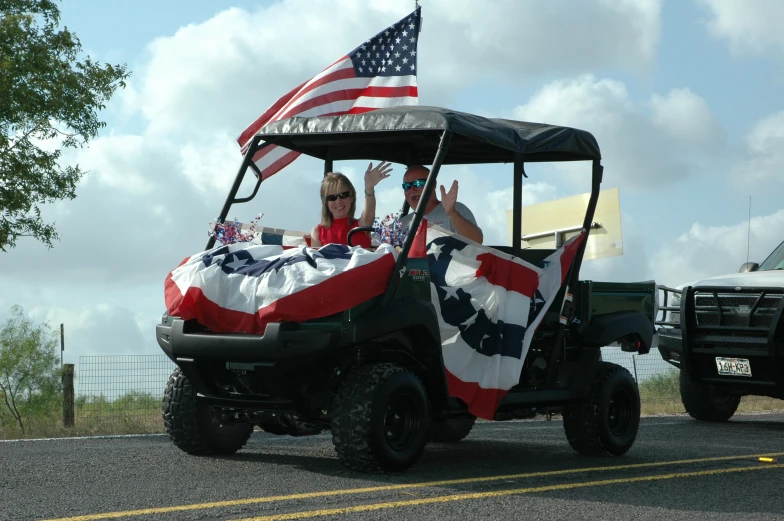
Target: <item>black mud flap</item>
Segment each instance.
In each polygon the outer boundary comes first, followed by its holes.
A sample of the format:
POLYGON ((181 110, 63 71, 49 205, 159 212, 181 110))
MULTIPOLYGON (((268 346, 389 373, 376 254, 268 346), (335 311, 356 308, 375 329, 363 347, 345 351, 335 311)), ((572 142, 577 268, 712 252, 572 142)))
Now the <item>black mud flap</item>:
POLYGON ((610 313, 593 316, 581 335, 581 345, 587 347, 603 347, 625 338, 637 337, 640 343, 636 353, 645 354, 649 352, 653 342, 654 327, 649 318, 640 311, 619 311, 610 313))

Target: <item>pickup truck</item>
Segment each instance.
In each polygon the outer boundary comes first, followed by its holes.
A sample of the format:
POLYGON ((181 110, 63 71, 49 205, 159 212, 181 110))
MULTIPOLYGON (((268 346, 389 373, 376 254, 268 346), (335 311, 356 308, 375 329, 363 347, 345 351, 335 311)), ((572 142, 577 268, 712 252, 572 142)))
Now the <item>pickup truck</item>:
POLYGON ((658 324, 659 350, 662 358, 680 370, 680 395, 686 411, 696 419, 706 421, 726 421, 734 415, 743 396, 755 395, 784 399, 784 251, 784 241, 761 264, 745 262, 737 273, 708 278, 680 288, 659 287, 665 291, 662 308, 666 318, 658 324))

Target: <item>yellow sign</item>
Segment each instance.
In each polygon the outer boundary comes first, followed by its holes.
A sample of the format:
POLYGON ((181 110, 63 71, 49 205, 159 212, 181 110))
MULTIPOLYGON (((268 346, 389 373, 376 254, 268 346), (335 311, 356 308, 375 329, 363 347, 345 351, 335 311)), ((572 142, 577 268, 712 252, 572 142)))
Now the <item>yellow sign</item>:
MULTIPOLYGON (((569 197, 523 207, 522 212, 522 248, 541 249, 555 249, 580 231, 588 205, 590 192, 569 197)), ((594 225, 590 231, 584 255, 585 260, 623 255, 623 249, 619 192, 617 188, 600 191, 594 218, 594 225)), ((507 210, 507 219, 509 245, 512 240, 512 210, 507 210)))

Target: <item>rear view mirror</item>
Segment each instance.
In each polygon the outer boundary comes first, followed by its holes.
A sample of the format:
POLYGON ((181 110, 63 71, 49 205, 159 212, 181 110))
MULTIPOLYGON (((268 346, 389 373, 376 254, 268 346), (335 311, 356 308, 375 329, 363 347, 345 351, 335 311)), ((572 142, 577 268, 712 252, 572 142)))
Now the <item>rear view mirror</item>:
POLYGON ((756 271, 759 269, 759 264, 754 262, 747 262, 742 265, 739 270, 739 273, 751 272, 756 271))

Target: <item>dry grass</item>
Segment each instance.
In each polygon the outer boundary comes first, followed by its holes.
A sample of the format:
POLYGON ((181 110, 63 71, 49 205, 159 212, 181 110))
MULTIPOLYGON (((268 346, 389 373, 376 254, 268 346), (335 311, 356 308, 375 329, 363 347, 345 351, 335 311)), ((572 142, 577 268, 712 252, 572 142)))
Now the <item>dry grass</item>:
MULTIPOLYGON (((657 375, 648 379, 640 384, 641 410, 642 415, 687 414, 680 398, 679 383, 679 370, 674 368, 668 372, 657 375)), ((784 400, 758 396, 745 396, 741 400, 737 413, 747 413, 771 411, 784 411, 784 400)))
POLYGON ((111 435, 144 434, 165 433, 162 417, 159 410, 145 412, 136 411, 132 414, 107 416, 75 417, 74 427, 65 428, 61 417, 42 418, 30 422, 24 435, 16 425, 0 425, 0 439, 24 439, 111 435))
MULTIPOLYGON (((780 412, 784 412, 784 400, 772 398, 756 396, 746 396, 741 399, 740 405, 737 411, 738 414, 747 413, 772 412, 776 411, 780 412)), ((641 402, 641 416, 671 415, 676 414, 687 414, 680 398, 675 400, 645 401, 641 402)))
POLYGON ((784 411, 784 400, 766 397, 754 396, 747 396, 742 398, 738 410, 739 413, 765 412, 771 411, 784 411))
POLYGON ((77 436, 142 434, 163 433, 164 429, 161 408, 161 399, 150 395, 132 393, 111 402, 102 397, 95 397, 90 400, 80 399, 75 403, 74 426, 69 428, 64 427, 61 408, 56 408, 29 418, 24 434, 19 427, 5 418, 0 418, 0 439, 16 439, 49 438, 77 436))

